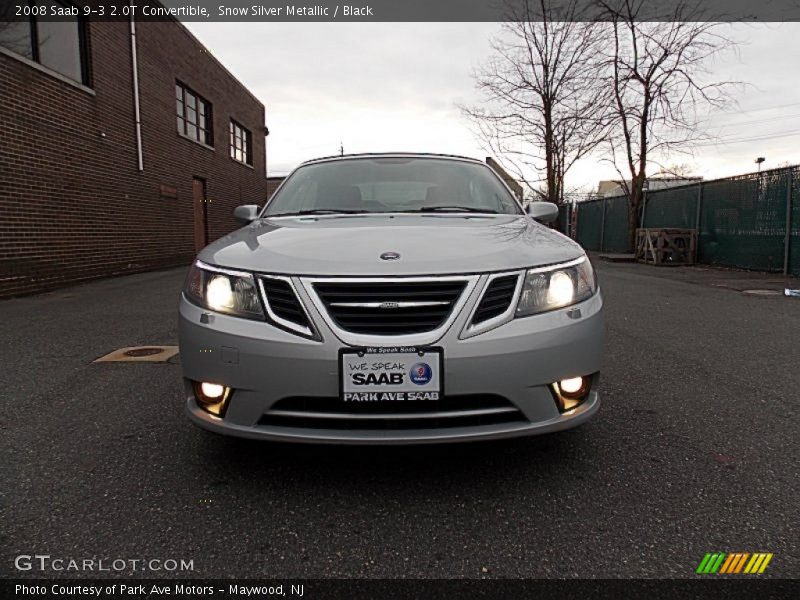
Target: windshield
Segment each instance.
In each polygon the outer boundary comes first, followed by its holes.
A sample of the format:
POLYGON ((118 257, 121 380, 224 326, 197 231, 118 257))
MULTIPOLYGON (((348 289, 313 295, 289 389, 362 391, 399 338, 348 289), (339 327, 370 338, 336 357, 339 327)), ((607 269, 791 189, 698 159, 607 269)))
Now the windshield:
POLYGON ((521 209, 507 189, 488 166, 467 161, 412 157, 383 157, 339 160, 311 164, 298 168, 269 201, 263 216, 311 214, 409 212, 472 212, 506 214, 522 214, 521 209))

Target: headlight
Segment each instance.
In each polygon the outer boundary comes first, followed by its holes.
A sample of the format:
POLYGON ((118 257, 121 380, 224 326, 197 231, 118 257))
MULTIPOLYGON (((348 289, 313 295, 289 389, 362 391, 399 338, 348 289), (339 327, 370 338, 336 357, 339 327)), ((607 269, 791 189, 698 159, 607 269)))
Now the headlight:
POLYGON ((596 285, 593 270, 588 258, 584 256, 580 259, 558 266, 531 269, 526 274, 516 311, 516 316, 521 317, 565 307, 582 301, 592 296, 596 290, 596 285))
POLYGON ((213 311, 251 319, 264 319, 264 315, 252 275, 246 273, 230 271, 210 267, 197 261, 191 268, 184 287, 184 292, 188 299, 197 304, 213 311))

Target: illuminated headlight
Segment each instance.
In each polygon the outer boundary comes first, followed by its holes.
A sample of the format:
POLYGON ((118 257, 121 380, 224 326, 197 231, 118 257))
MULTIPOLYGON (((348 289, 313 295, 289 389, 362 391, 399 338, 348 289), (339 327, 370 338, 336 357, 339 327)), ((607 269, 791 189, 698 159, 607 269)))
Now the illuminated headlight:
POLYGON ((530 269, 526 274, 516 311, 516 317, 522 317, 527 316, 569 306, 585 300, 593 295, 596 290, 596 285, 593 270, 588 258, 584 256, 576 261, 551 267, 530 269))
POLYGON ((184 287, 184 293, 188 299, 198 305, 213 311, 251 319, 264 319, 264 315, 253 278, 251 274, 209 267, 197 261, 191 268, 184 287))

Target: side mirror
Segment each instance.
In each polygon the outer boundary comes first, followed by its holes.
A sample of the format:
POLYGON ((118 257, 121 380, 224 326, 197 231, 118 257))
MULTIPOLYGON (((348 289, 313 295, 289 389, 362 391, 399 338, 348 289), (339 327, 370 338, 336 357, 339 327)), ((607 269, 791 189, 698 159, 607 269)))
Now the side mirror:
POLYGON ((257 218, 260 209, 258 205, 241 205, 236 207, 233 214, 236 220, 244 224, 248 224, 257 218))
POLYGON ((538 201, 529 203, 526 208, 527 214, 532 218, 538 221, 546 223, 550 223, 554 221, 558 218, 558 205, 548 202, 540 202, 538 201))

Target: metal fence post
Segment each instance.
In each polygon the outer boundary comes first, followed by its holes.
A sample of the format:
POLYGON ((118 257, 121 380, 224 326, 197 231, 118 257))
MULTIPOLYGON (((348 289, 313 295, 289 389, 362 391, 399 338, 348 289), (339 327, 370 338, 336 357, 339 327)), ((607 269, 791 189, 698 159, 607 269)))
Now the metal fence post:
POLYGON ((697 263, 697 259, 699 254, 699 250, 701 235, 700 236, 701 228, 701 215, 703 199, 703 185, 702 182, 698 184, 698 191, 696 203, 696 213, 695 226, 696 234, 695 251, 694 262, 697 263))
POLYGON ((603 208, 601 222, 600 245, 600 252, 604 252, 604 236, 606 215, 608 198, 607 197, 603 199, 603 208))
POLYGON ((783 274, 787 275, 789 271, 790 251, 792 220, 792 198, 793 176, 792 169, 787 169, 787 183, 786 206, 785 226, 786 228, 784 244, 784 263, 783 274))
POLYGON ((645 222, 647 203, 647 188, 645 187, 642 191, 643 195, 642 204, 640 227, 642 230, 645 226, 645 222))
POLYGON ((571 229, 570 237, 574 240, 579 243, 578 240, 578 220, 579 208, 579 204, 577 201, 573 204, 571 214, 572 217, 570 230, 571 229))

